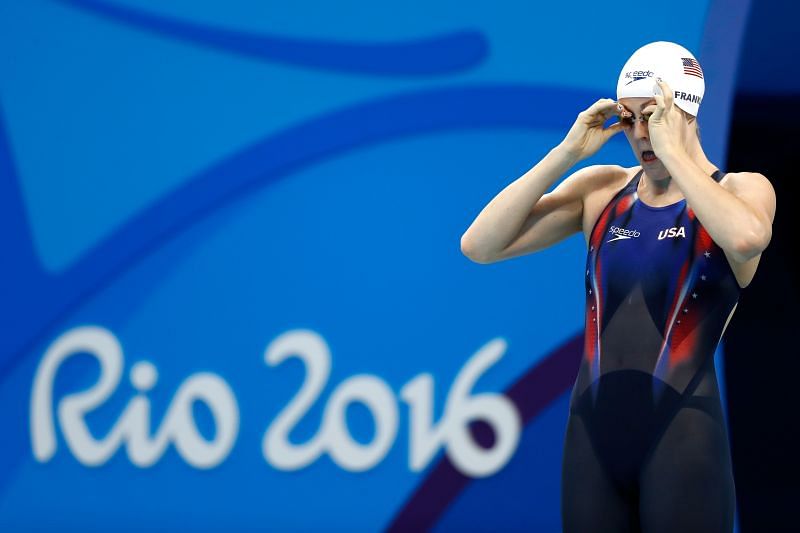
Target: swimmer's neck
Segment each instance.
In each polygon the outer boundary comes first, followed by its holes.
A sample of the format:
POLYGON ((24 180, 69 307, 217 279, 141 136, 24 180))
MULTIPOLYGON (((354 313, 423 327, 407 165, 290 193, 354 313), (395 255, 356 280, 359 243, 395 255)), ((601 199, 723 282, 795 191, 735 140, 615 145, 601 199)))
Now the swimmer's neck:
POLYGON ((689 157, 705 174, 709 176, 719 169, 707 157, 701 145, 698 135, 694 131, 686 147, 686 152, 689 157))

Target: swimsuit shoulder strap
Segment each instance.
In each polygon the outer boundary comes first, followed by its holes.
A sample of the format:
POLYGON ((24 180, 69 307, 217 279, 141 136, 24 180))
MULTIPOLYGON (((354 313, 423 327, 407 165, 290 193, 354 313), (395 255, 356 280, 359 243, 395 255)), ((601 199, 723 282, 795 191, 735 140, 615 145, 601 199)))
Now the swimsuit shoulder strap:
POLYGON ((635 192, 638 188, 638 184, 644 172, 643 168, 638 171, 628 183, 623 190, 627 191, 632 188, 635 192))
POLYGON ((596 221, 590 234, 590 251, 593 251, 599 245, 601 236, 607 231, 609 225, 614 218, 631 207, 635 199, 638 182, 644 170, 640 169, 612 198, 606 205, 596 221))

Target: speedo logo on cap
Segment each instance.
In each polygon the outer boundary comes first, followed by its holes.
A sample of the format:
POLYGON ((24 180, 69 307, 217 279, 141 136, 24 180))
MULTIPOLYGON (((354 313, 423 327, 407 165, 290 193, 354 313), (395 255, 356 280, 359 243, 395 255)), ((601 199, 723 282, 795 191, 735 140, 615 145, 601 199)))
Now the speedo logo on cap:
POLYGON ((624 78, 630 80, 624 85, 628 85, 633 82, 648 78, 653 76, 653 72, 648 70, 646 71, 638 70, 633 71, 629 71, 624 74, 624 78))
POLYGON ((700 104, 702 98, 699 96, 681 91, 674 91, 675 98, 694 103, 700 104))
POLYGON ((629 239, 638 237, 642 234, 637 230, 631 230, 615 226, 611 226, 608 232, 614 235, 614 237, 606 242, 611 242, 622 239, 629 239))

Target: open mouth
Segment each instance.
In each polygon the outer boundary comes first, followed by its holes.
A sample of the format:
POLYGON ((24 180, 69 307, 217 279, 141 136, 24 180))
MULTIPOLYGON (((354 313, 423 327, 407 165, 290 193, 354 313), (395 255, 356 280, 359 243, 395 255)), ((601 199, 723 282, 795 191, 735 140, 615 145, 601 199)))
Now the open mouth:
POLYGON ((649 150, 647 150, 642 152, 642 160, 646 162, 651 162, 657 160, 657 158, 653 151, 649 150))

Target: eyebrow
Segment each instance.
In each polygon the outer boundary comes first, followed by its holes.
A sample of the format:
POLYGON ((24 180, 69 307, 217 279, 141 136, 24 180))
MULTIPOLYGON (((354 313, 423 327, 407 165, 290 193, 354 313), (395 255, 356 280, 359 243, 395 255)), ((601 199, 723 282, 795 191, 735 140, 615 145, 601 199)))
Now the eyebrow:
MULTIPOLYGON (((650 105, 657 104, 656 100, 654 98, 640 105, 640 111, 644 109, 646 107, 650 105)), ((624 108, 630 110, 628 107, 623 105, 624 108)))

